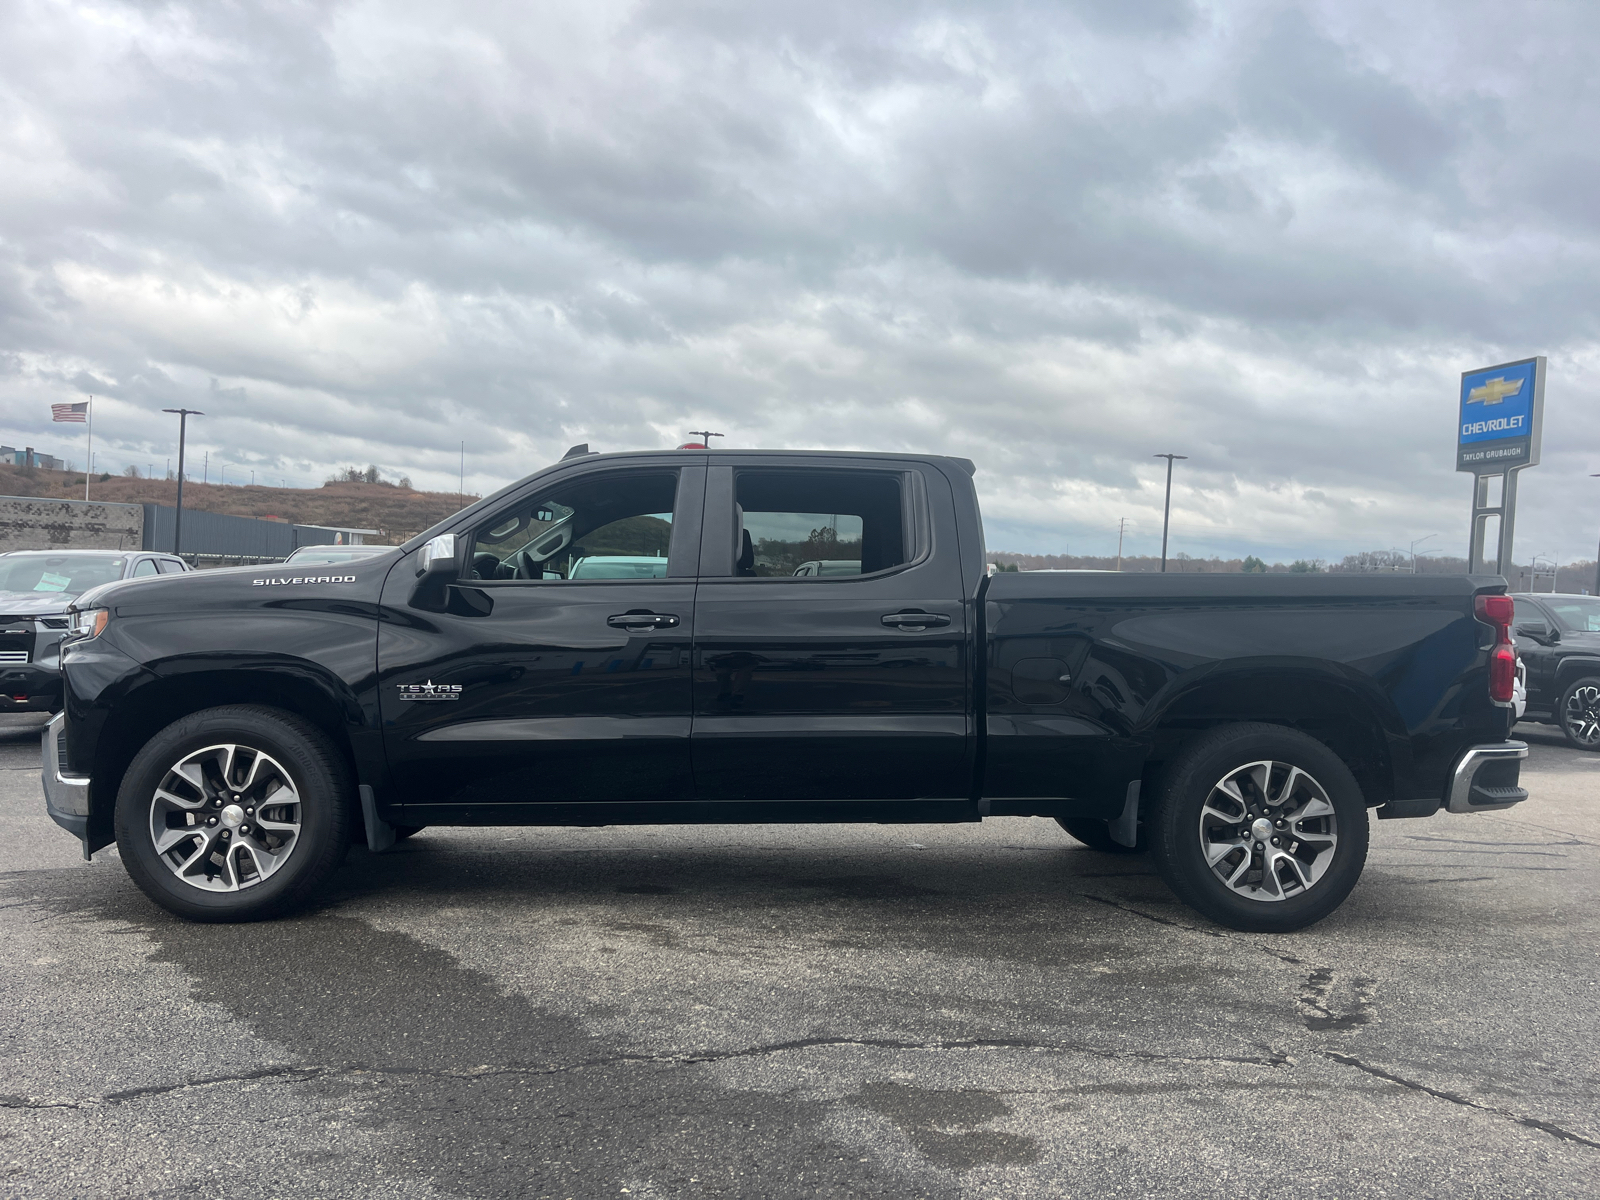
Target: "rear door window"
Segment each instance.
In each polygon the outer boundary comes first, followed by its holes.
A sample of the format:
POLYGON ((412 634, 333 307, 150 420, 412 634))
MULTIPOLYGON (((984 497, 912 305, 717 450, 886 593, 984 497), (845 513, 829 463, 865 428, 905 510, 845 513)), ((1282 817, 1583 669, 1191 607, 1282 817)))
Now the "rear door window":
POLYGON ((908 561, 901 476, 888 472, 745 469, 736 473, 735 572, 736 577, 817 579, 857 576, 891 569, 908 561))

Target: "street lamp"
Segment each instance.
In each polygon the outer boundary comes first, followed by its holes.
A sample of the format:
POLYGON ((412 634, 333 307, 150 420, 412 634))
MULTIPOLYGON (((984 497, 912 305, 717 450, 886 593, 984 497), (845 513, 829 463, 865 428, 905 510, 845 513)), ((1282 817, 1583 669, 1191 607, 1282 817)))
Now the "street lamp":
POLYGON ((219 482, 219 486, 226 487, 226 469, 228 464, 224 463, 221 468, 221 474, 219 482))
MULTIPOLYGON (((1409 553, 1411 558, 1412 570, 1413 575, 1417 573, 1417 552, 1416 547, 1426 541, 1438 536, 1437 534, 1431 534, 1415 540, 1410 543, 1409 553)), ((1424 554, 1434 552, 1434 551, 1424 551, 1424 554)))
POLYGON ((1173 464, 1174 460, 1186 460, 1188 456, 1166 453, 1159 453, 1152 456, 1167 459, 1166 490, 1164 508, 1161 562, 1160 572, 1165 573, 1167 569, 1167 556, 1173 464))
POLYGON ((178 483, 175 516, 173 553, 177 556, 180 552, 180 542, 183 495, 185 442, 186 438, 186 420, 188 415, 205 415, 199 410, 189 410, 185 408, 162 409, 165 413, 174 413, 180 415, 180 440, 178 470, 178 483))

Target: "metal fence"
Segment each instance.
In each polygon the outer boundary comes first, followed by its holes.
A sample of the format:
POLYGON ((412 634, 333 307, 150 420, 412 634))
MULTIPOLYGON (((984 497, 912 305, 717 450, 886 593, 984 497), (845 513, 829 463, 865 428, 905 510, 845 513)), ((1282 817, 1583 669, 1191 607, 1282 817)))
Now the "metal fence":
MULTIPOLYGON (((268 560, 281 560, 301 546, 334 544, 335 530, 186 509, 183 514, 181 551, 184 557, 268 560)), ((172 552, 174 548, 176 508, 144 503, 143 550, 172 552)))

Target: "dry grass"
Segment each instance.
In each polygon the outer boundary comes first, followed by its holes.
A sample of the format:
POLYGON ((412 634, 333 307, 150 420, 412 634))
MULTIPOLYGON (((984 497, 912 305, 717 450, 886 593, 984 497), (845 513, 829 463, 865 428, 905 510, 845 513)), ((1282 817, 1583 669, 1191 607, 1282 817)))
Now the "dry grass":
MULTIPOLYGON (((427 528, 461 508, 457 494, 424 492, 383 484, 335 482, 313 489, 292 489, 261 486, 218 486, 185 480, 184 501, 186 509, 258 518, 276 518, 302 524, 379 529, 381 535, 373 541, 395 544, 427 528)), ((0 465, 0 495, 82 500, 83 474, 0 465)), ((90 499, 108 503, 153 503, 171 506, 176 503, 177 485, 174 481, 113 476, 103 482, 96 478, 90 485, 90 499)), ((464 503, 470 504, 479 497, 467 496, 464 503)))

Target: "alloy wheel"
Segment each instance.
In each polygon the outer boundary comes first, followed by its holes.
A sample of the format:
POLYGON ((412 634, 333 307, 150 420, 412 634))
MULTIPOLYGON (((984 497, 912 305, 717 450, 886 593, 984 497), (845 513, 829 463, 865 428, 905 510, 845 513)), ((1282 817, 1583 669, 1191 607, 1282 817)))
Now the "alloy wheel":
POLYGON ((1600 686, 1585 684, 1572 689, 1567 698, 1562 717, 1567 735, 1576 743, 1585 747, 1600 745, 1600 686))
POLYGON ((1326 874, 1333 861, 1338 840, 1336 811, 1325 789, 1308 773, 1290 763, 1266 760, 1238 766, 1214 784, 1201 810, 1197 831, 1205 859, 1216 878, 1238 897, 1263 902, 1278 902, 1306 894, 1326 874))
POLYGON ((235 892, 263 883, 284 865, 301 839, 301 800, 294 781, 280 763, 257 748, 232 743, 210 746, 189 753, 167 770, 151 802, 149 829, 157 856, 180 881, 213 892, 235 892))

